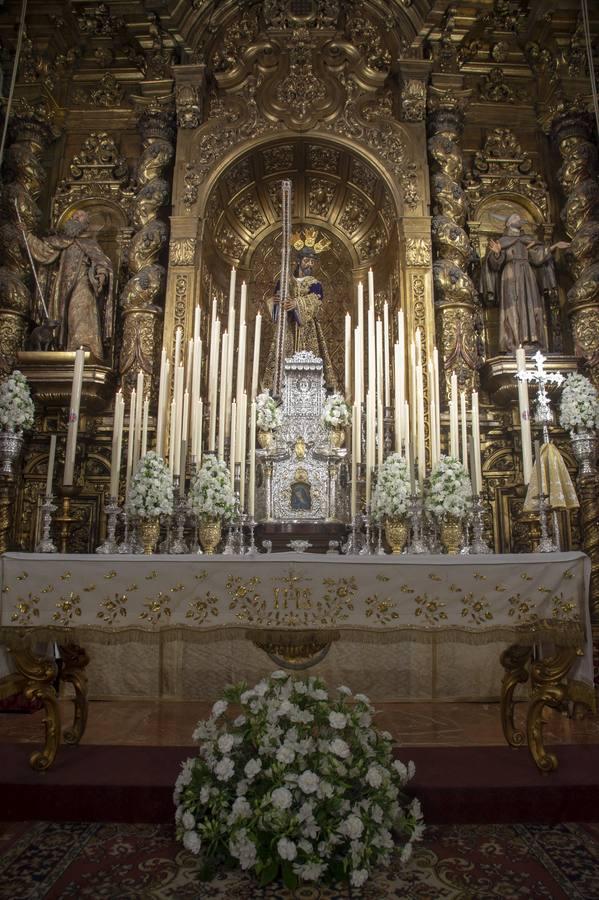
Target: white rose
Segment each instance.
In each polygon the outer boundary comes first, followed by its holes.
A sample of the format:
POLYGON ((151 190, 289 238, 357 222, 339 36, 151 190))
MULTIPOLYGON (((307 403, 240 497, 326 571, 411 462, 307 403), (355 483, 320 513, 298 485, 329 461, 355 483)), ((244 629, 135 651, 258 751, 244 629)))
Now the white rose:
POLYGON ((223 757, 216 765, 214 771, 219 781, 227 781, 234 775, 234 764, 230 757, 223 757))
POLYGON ((227 709, 228 705, 227 701, 223 700, 218 700, 213 706, 211 715, 216 719, 220 717, 227 709))
POLYGON ((354 870, 351 874, 350 879, 352 887, 361 887, 365 883, 368 878, 369 872, 365 869, 358 870, 354 870))
POLYGON ((190 811, 185 811, 183 814, 181 819, 183 826, 186 830, 190 830, 194 828, 196 823, 195 824, 195 819, 193 815, 190 811))
POLYGON ((297 854, 297 849, 295 843, 284 837, 277 842, 277 851, 282 860, 292 860, 296 858, 297 854))
POLYGON ((343 759, 347 758, 350 754, 350 749, 347 743, 343 740, 339 738, 336 738, 331 742, 330 747, 331 751, 337 756, 343 759))
POLYGON ((183 846, 192 853, 198 855, 201 849, 201 837, 194 831, 185 831, 183 838, 183 846))
POLYGON ((262 767, 262 761, 258 758, 253 758, 248 761, 245 766, 244 771, 245 774, 248 779, 252 779, 261 771, 262 767))
POLYGON ((224 734, 219 737, 218 742, 218 749, 224 754, 229 754, 234 744, 234 739, 232 735, 228 734, 224 734))
POLYGON ((277 750, 276 756, 276 760, 287 765, 291 764, 295 758, 295 752, 291 747, 284 745, 277 750))
POLYGON ((302 791, 307 794, 313 793, 317 791, 320 782, 320 778, 314 772, 307 770, 300 775, 298 779, 298 784, 302 791))
POLYGON ((370 767, 365 777, 366 782, 372 787, 376 789, 382 784, 382 777, 380 772, 378 768, 370 767))
POLYGON ((344 714, 337 712, 331 712, 329 715, 329 723, 333 728, 338 729, 344 729, 347 723, 347 718, 344 714))
POLYGON ((287 788, 281 787, 274 790, 271 795, 271 800, 274 807, 282 810, 287 809, 291 806, 293 798, 291 793, 287 788))

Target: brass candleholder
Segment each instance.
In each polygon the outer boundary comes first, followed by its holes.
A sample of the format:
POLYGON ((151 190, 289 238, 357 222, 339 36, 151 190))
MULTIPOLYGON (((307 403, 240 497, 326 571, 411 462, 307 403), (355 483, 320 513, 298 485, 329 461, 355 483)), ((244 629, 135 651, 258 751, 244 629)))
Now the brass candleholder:
POLYGON ((64 554, 68 552, 67 546, 71 529, 74 522, 78 521, 78 516, 72 515, 71 508, 71 503, 73 498, 79 495, 81 488, 77 485, 62 485, 59 492, 61 507, 60 515, 54 517, 54 521, 60 526, 59 539, 59 552, 64 554))

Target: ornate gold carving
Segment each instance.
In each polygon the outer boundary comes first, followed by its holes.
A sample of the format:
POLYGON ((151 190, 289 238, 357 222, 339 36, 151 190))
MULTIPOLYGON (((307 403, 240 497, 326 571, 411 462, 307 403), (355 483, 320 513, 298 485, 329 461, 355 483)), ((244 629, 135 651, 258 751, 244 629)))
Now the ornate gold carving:
POLYGON ((198 88, 194 85, 189 83, 177 84, 175 96, 177 115, 177 123, 180 128, 197 128, 201 123, 202 112, 201 99, 198 88))
POLYGON ((137 166, 137 181, 139 189, 132 203, 132 222, 139 229, 131 240, 129 251, 129 268, 132 274, 122 290, 123 324, 123 340, 119 367, 124 387, 129 390, 136 381, 138 371, 144 371, 151 381, 154 369, 158 336, 157 322, 162 313, 160 305, 164 271, 156 261, 167 240, 168 232, 167 226, 157 218, 158 211, 166 202, 170 194, 169 185, 161 176, 173 157, 173 110, 169 102, 152 101, 140 114, 139 127, 142 137, 142 153, 137 166))
POLYGON ((86 89, 81 87, 74 90, 72 94, 72 102, 78 106, 88 106, 104 108, 120 107, 125 96, 125 91, 123 87, 111 73, 107 72, 102 76, 97 87, 90 87, 86 89))
POLYGON ((421 267, 428 267, 431 263, 431 243, 429 239, 425 238, 406 238, 406 262, 408 266, 421 267))
POLYGON ((196 238, 178 238, 176 239, 171 239, 169 247, 169 261, 171 265, 182 266, 189 266, 194 265, 196 245, 196 238))
POLYGON ((426 85, 422 81, 415 79, 409 79, 402 84, 401 99, 402 119, 407 122, 419 122, 424 121, 426 113, 426 85))
POLYGON ((90 36, 116 36, 125 26, 124 18, 111 16, 109 8, 107 4, 101 2, 87 5, 91 8, 86 9, 77 16, 77 24, 82 34, 90 36))
POLYGON ((483 76, 479 85, 479 95, 482 100, 490 102, 501 103, 514 103, 523 102, 527 95, 526 91, 522 88, 516 87, 511 85, 506 82, 503 67, 496 66, 491 69, 488 75, 483 76))
POLYGON ((109 200, 121 207, 124 213, 129 209, 133 193, 129 186, 129 172, 125 158, 119 152, 114 137, 106 132, 92 132, 84 141, 79 152, 72 158, 69 168, 69 177, 59 183, 52 207, 54 220, 58 219, 65 210, 73 207, 81 201, 96 198, 109 200))
POLYGON ((364 8, 360 8, 349 17, 346 24, 346 31, 353 46, 358 49, 369 68, 376 72, 387 73, 391 62, 391 54, 389 50, 384 44, 382 33, 372 20, 366 17, 364 8))

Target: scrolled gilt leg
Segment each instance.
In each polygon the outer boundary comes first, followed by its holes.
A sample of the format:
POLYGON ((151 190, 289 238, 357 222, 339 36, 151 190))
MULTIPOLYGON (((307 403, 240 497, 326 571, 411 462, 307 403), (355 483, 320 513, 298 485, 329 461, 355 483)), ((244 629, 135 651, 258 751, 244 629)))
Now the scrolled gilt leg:
POLYGON ((78 744, 82 738, 86 728, 88 712, 88 681, 84 669, 89 663, 89 658, 85 650, 75 643, 59 645, 63 664, 61 675, 62 679, 72 684, 75 692, 73 700, 74 706, 74 714, 72 728, 64 730, 63 737, 68 744, 78 744))
POLYGON ((35 770, 44 771, 52 766, 60 743, 60 715, 56 692, 53 685, 57 675, 57 666, 53 659, 35 656, 26 639, 17 644, 12 644, 10 648, 17 672, 15 682, 28 700, 39 700, 43 703, 45 714, 43 721, 45 729, 45 741, 43 749, 30 755, 30 764, 35 770))
POLYGON ((527 682, 529 678, 528 665, 532 656, 532 646, 512 645, 501 654, 500 660, 505 672, 502 682, 500 707, 503 733, 508 744, 513 747, 523 746, 525 739, 524 733, 515 728, 514 714, 515 708, 513 697, 516 686, 527 682))
POLYGON ((531 667, 532 696, 527 715, 527 739, 530 752, 539 770, 546 774, 557 769, 558 763, 557 756, 546 751, 543 740, 543 728, 545 723, 543 715, 546 706, 556 708, 569 699, 568 685, 565 679, 576 658, 583 655, 582 650, 575 648, 560 648, 554 655, 535 662, 531 667))

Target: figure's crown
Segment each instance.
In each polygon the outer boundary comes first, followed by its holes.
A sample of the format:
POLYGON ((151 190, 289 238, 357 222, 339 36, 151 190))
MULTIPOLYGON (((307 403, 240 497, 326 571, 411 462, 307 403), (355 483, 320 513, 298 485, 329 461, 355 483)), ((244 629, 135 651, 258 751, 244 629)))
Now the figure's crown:
POLYGON ((290 241, 291 246, 299 253, 306 248, 314 253, 319 254, 329 249, 331 245, 330 239, 323 236, 319 238, 318 230, 313 227, 303 229, 303 231, 294 232, 290 241))

